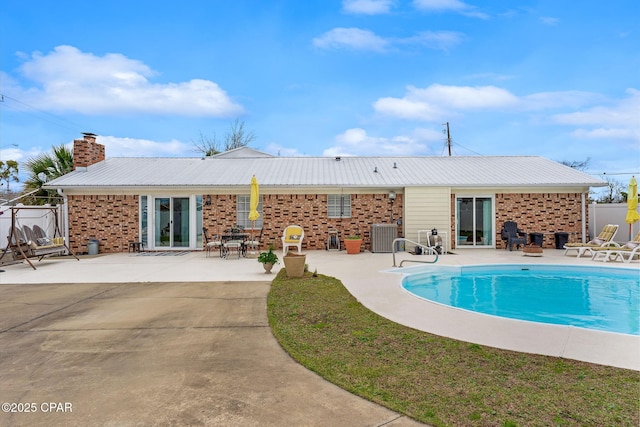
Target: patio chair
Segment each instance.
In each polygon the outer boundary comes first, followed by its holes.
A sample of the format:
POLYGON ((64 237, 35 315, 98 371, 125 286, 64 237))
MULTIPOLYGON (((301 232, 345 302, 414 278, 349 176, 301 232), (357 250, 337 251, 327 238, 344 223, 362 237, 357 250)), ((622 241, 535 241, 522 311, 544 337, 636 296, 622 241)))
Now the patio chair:
POLYGON ((511 252, 513 249, 513 245, 516 245, 516 249, 519 249, 520 245, 526 245, 526 234, 518 228, 517 223, 513 221, 506 221, 503 225, 501 233, 502 240, 505 241, 505 250, 508 248, 511 252))
POLYGON ((605 247, 611 244, 615 235, 618 230, 618 225, 608 224, 603 227, 603 229, 597 237, 586 243, 568 243, 564 245, 565 252, 562 254, 565 255, 572 250, 576 250, 578 258, 588 252, 593 256, 594 254, 594 249, 605 247))
POLYGON ((222 247, 222 242, 219 236, 214 236, 213 239, 209 238, 207 232, 207 228, 204 227, 202 228, 203 232, 203 236, 205 240, 205 251, 207 257, 209 256, 212 249, 216 249, 220 251, 221 256, 222 256, 221 245, 222 247))
POLYGON ((299 253, 301 253, 301 249, 302 241, 304 237, 304 231, 301 226, 295 225, 290 225, 285 228, 283 232, 282 240, 283 248, 283 256, 286 255, 288 247, 297 247, 299 253))
POLYGON ((615 242, 609 242, 605 246, 598 248, 592 248, 593 253, 592 260, 605 262, 619 259, 628 264, 635 257, 640 255, 640 232, 638 232, 633 239, 621 245, 615 242))

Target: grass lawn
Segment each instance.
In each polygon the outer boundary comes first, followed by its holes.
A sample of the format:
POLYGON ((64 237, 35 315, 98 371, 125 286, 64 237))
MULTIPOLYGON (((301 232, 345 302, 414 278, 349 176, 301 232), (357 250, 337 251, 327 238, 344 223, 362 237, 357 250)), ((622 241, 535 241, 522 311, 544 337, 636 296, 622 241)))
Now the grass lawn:
POLYGON ((268 300, 268 316, 273 333, 284 349, 299 363, 346 390, 422 422, 437 426, 640 426, 640 372, 597 365, 572 360, 507 351, 441 337, 396 324, 370 311, 357 302, 337 279, 320 275, 314 277, 309 273, 302 279, 288 279, 283 268, 273 282, 268 300))

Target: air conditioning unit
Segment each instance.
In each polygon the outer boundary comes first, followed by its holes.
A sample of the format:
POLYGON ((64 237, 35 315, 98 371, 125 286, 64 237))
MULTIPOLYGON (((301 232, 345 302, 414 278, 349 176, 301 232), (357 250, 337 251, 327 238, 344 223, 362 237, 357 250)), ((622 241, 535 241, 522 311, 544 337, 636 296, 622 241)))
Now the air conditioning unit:
POLYGON ((397 224, 373 224, 371 228, 371 252, 393 252, 393 242, 397 237, 397 224))

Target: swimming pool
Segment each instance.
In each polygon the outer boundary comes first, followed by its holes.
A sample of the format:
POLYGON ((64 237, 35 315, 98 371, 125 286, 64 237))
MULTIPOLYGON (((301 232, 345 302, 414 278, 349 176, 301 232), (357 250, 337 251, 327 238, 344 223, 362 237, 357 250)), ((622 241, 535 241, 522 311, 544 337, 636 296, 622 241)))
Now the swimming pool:
POLYGON ((442 304, 485 314, 521 320, 571 326, 640 336, 640 277, 638 271, 634 269, 576 266, 528 264, 509 265, 457 266, 432 266, 415 269, 403 279, 402 285, 405 290, 419 297, 442 304))

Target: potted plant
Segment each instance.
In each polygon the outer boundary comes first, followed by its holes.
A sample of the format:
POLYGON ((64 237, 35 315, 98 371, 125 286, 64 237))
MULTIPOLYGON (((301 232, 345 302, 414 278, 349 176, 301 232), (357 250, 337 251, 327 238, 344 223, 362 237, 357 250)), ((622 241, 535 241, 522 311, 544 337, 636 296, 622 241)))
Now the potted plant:
POLYGON ((285 266, 286 273, 288 278, 297 277, 304 277, 306 258, 306 254, 299 254, 288 251, 283 258, 285 266))
POLYGON ((360 235, 350 235, 352 236, 347 236, 345 239, 345 245, 347 252, 347 254, 356 254, 360 253, 360 251, 362 243, 362 239, 360 235))
POLYGON ((263 268, 265 269, 265 273, 267 274, 271 273, 271 268, 272 270, 273 265, 279 262, 277 255, 273 251, 271 245, 269 250, 265 252, 260 253, 257 259, 259 262, 263 264, 263 268))

